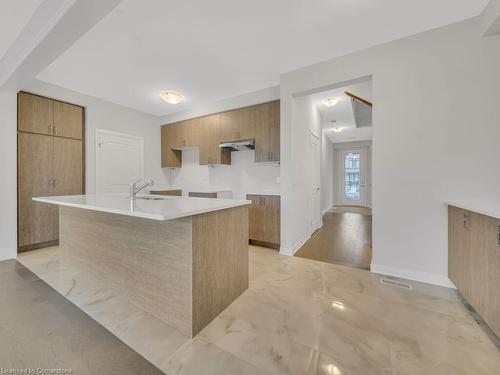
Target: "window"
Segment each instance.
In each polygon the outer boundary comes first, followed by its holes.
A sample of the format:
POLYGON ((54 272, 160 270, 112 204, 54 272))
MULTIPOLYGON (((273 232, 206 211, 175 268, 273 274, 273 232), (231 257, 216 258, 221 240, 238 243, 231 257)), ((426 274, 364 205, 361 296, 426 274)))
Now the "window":
POLYGON ((345 189, 344 193, 345 195, 345 199, 355 201, 360 200, 360 153, 347 153, 345 156, 345 189))

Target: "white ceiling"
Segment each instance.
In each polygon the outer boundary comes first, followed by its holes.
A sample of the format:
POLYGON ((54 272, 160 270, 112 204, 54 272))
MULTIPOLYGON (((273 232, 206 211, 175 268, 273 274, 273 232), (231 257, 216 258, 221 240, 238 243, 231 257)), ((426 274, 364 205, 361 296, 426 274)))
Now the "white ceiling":
POLYGON ((281 73, 354 51, 471 17, 480 13, 488 0, 290 0, 176 0, 124 0, 120 5, 71 47, 37 77, 42 80, 83 93, 157 115, 164 115, 229 97, 277 85, 281 73), (185 104, 174 106, 163 103, 158 97, 160 90, 177 90, 187 97, 185 104))
POLYGON ((372 139, 372 127, 356 128, 351 100, 345 93, 347 91, 362 98, 372 102, 372 81, 365 82, 322 92, 311 95, 314 104, 318 109, 321 115, 323 130, 329 139, 334 143, 347 142, 364 141, 372 139), (339 100, 338 104, 328 107, 323 104, 323 99, 334 97, 339 100), (339 134, 333 131, 334 128, 341 128, 343 129, 339 134))
POLYGON ((2 59, 5 54, 29 20, 35 11, 43 1, 41 0, 0 0, 0 59, 2 59))

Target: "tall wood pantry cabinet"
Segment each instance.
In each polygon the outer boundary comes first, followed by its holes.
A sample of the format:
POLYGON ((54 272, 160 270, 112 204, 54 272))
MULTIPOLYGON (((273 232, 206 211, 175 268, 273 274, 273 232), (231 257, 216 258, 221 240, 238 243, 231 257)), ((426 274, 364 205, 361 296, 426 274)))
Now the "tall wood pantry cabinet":
POLYGON ((19 92, 18 97, 18 252, 56 245, 58 241, 59 224, 57 206, 32 201, 33 197, 44 196, 75 195, 84 193, 84 108, 71 104, 23 92, 19 92))

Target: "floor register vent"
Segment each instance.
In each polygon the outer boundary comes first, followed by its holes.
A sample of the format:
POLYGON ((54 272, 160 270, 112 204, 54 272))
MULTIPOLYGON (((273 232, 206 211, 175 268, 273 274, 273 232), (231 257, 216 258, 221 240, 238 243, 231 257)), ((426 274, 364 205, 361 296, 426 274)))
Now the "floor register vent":
POLYGON ((380 282, 385 285, 396 287, 404 289, 411 290, 413 289, 411 284, 402 281, 386 278, 380 278, 380 282))

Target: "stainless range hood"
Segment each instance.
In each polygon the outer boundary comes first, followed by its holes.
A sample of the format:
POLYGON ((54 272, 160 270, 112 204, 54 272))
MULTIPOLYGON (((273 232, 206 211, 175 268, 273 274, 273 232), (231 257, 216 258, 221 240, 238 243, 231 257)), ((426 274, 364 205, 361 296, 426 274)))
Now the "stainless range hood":
POLYGON ((254 150, 255 148, 255 140, 253 139, 248 139, 250 140, 245 140, 229 142, 221 143, 219 146, 219 148, 230 151, 254 150))

